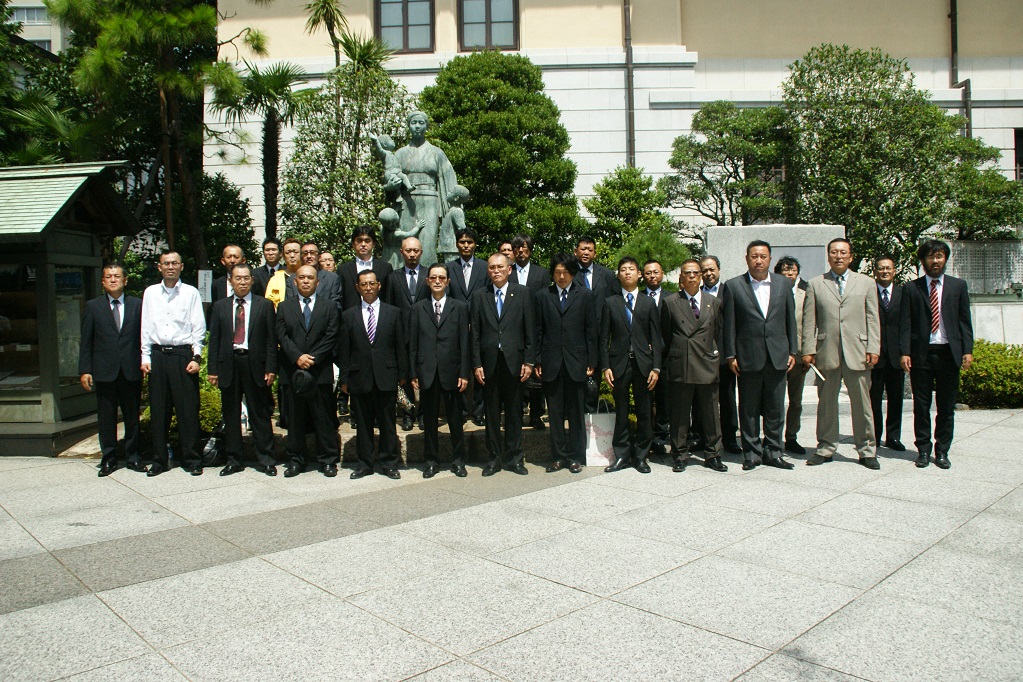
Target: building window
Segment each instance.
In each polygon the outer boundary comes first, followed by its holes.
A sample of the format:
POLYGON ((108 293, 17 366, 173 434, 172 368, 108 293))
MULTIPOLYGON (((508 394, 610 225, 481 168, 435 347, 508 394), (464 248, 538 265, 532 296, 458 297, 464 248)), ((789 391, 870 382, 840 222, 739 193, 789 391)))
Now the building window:
POLYGON ((459 28, 461 51, 489 48, 513 50, 518 49, 518 0, 460 0, 460 19, 459 28))
POLYGON ((29 40, 28 42, 34 45, 47 51, 52 51, 52 42, 49 40, 29 40))
POLYGON ((1017 129, 1014 130, 1015 173, 1016 180, 1023 182, 1023 129, 1017 129))
POLYGON ((376 17, 377 37, 389 47, 397 52, 434 52, 434 0, 376 0, 376 17))
POLYGON ((14 7, 12 21, 26 25, 49 25, 50 23, 46 7, 14 7))

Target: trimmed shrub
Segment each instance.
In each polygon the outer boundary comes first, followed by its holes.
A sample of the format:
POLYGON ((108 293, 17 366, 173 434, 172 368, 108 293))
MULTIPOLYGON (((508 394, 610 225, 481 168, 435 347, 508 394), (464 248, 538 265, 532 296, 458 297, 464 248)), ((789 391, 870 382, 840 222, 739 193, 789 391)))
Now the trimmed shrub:
POLYGON ((1023 407, 1023 346, 989 342, 982 340, 977 340, 974 345, 974 361, 969 370, 961 374, 959 401, 967 404, 972 408, 1014 408, 1023 407))

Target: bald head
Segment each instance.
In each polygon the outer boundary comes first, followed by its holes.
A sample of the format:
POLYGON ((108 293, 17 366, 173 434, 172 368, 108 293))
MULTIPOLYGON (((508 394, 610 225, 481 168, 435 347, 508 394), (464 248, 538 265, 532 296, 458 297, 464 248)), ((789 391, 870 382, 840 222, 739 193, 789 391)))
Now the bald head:
POLYGON ((318 283, 318 275, 317 270, 313 267, 308 265, 304 265, 299 267, 295 274, 295 285, 300 295, 304 297, 311 296, 316 290, 318 283))
POLYGON ((422 248, 420 240, 414 237, 408 237, 401 242, 401 252, 406 268, 415 269, 419 264, 422 254, 422 248))

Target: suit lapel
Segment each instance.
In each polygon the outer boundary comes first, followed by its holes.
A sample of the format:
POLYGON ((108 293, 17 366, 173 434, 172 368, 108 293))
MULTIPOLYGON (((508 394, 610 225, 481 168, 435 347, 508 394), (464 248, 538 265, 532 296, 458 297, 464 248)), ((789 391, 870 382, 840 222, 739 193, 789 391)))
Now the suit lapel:
POLYGON ((760 306, 756 296, 753 291, 751 281, 751 277, 748 273, 742 277, 743 286, 741 287, 749 299, 751 304, 756 311, 758 311, 762 318, 766 318, 763 311, 760 306))
POLYGON ((839 294, 837 280, 828 273, 824 274, 825 286, 840 303, 843 299, 843 296, 839 294))

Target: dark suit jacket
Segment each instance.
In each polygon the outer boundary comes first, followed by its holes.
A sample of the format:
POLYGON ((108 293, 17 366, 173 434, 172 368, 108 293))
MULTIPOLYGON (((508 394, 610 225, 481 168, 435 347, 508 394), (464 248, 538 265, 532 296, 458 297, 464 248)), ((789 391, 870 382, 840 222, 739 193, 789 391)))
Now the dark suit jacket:
POLYGON ((266 288, 269 281, 272 276, 267 270, 266 264, 258 266, 253 266, 253 278, 254 282, 252 292, 256 295, 265 296, 266 288))
POLYGON ((114 382, 122 371, 128 381, 141 381, 141 299, 124 294, 121 330, 117 329, 106 293, 86 303, 82 321, 79 364, 78 369, 79 374, 92 374, 94 382, 114 382))
POLYGON ((611 369, 616 378, 625 373, 631 349, 641 371, 645 376, 655 369, 660 370, 662 366, 662 341, 659 318, 656 305, 648 296, 638 295, 634 304, 632 328, 628 326, 625 300, 620 291, 606 298, 602 307, 599 340, 600 370, 611 369))
POLYGON ((427 284, 428 267, 420 266, 417 278, 415 296, 414 300, 409 290, 407 270, 404 266, 398 270, 394 270, 388 277, 386 284, 387 296, 383 300, 389 304, 395 306, 404 314, 407 322, 407 315, 414 303, 425 298, 431 298, 431 294, 427 284))
MULTIPOLYGON (((597 298, 599 303, 620 290, 620 285, 613 271, 594 261, 591 265, 592 273, 591 278, 592 290, 597 298)), ((575 277, 575 281, 585 288, 584 274, 580 271, 575 277)))
POLYGON ((693 313, 692 305, 684 294, 675 294, 665 299, 661 314, 661 331, 665 346, 665 381, 697 384, 715 384, 719 381, 720 363, 720 341, 723 328, 722 301, 703 292, 700 297, 700 316, 697 320, 693 313))
POLYGON ((517 265, 513 264, 513 281, 526 286, 534 295, 548 287, 551 283, 551 275, 549 271, 535 262, 530 262, 527 281, 520 281, 517 269, 517 265))
POLYGON ((394 306, 380 302, 374 343, 370 343, 363 318, 361 305, 344 310, 338 348, 340 383, 346 385, 350 394, 370 393, 374 388, 383 392, 393 392, 397 390, 399 380, 406 380, 409 375, 405 326, 401 312, 394 306))
POLYGON ((557 286, 553 285, 536 293, 535 298, 538 362, 542 369, 542 382, 556 381, 563 366, 570 379, 577 382, 587 381, 587 368, 596 368, 599 360, 597 349, 598 338, 598 323, 596 299, 592 291, 586 290, 581 283, 573 283, 569 289, 565 311, 561 309, 560 296, 557 286))
POLYGON ((485 375, 489 376, 494 373, 497 365, 499 344, 509 370, 514 377, 519 375, 523 364, 534 365, 536 361, 534 310, 532 296, 527 287, 514 283, 509 280, 500 319, 498 319, 493 285, 475 292, 470 308, 472 340, 473 367, 483 367, 485 375))
POLYGON ((467 288, 464 279, 461 258, 455 258, 447 263, 449 281, 447 294, 453 298, 468 303, 472 309, 475 293, 490 286, 491 282, 487 270, 487 262, 473 256, 471 278, 467 288))
POLYGON ((447 296, 439 323, 435 319, 433 295, 428 295, 417 301, 410 311, 408 333, 411 377, 418 379, 421 391, 432 387, 434 379, 438 378, 442 389, 449 391, 457 389, 458 378, 469 380, 471 371, 470 364, 471 353, 469 331, 470 313, 468 304, 447 296))
MULTIPOLYGON (((344 262, 337 267, 337 273, 340 277, 341 296, 339 300, 343 311, 360 305, 363 301, 356 285, 358 272, 356 262, 353 260, 344 262)), ((388 278, 393 269, 387 261, 377 258, 373 258, 372 270, 376 273, 377 281, 381 283, 379 297, 381 301, 386 301, 388 278)))
POLYGON ((800 277, 798 282, 796 286, 801 290, 806 291, 808 288, 808 282, 804 279, 800 277))
MULTIPOLYGON (((319 282, 316 291, 317 298, 322 298, 330 300, 337 306, 340 313, 342 301, 342 283, 340 277, 335 273, 324 270, 317 270, 317 274, 319 282)), ((300 297, 294 281, 294 275, 287 275, 287 292, 286 297, 300 297)))
POLYGON ((885 367, 900 368, 902 315, 904 314, 903 295, 903 287, 897 284, 893 284, 888 310, 886 311, 881 299, 880 291, 877 292, 878 298, 878 308, 880 320, 881 340, 879 361, 876 367, 880 368, 885 367))
MULTIPOLYGON (((256 385, 263 385, 265 373, 277 373, 277 354, 276 317, 273 304, 260 296, 253 295, 245 311, 248 318, 248 344, 251 374, 256 385)), ((233 359, 234 307, 232 298, 223 298, 212 305, 210 315, 210 332, 208 344, 208 374, 217 376, 219 385, 225 387, 232 385, 234 364, 233 359)))
POLYGON ((227 275, 225 274, 213 280, 211 287, 211 302, 214 303, 226 297, 227 295, 227 275))
POLYGON ((723 353, 726 358, 737 358, 740 370, 762 371, 769 365, 778 370, 786 370, 790 355, 798 355, 798 333, 795 320, 794 301, 790 284, 782 275, 771 274, 771 290, 766 320, 750 285, 750 277, 747 273, 728 280, 722 299, 724 319, 723 336, 723 353))
POLYGON ((304 328, 300 297, 288 295, 278 307, 276 318, 276 334, 282 356, 279 365, 280 381, 285 385, 290 384, 297 367, 296 362, 301 355, 308 354, 314 357, 314 366, 309 370, 318 384, 333 385, 333 366, 339 329, 339 313, 336 305, 329 299, 317 296, 312 312, 309 331, 304 328))
MULTIPOLYGON (((929 345, 931 318, 927 277, 923 276, 906 284, 903 288, 903 302, 905 309, 901 322, 900 354, 911 356, 912 363, 923 363, 926 359, 929 345)), ((957 366, 961 366, 963 354, 972 354, 974 341, 968 289, 965 281, 946 274, 943 280, 940 303, 941 314, 953 359, 957 366)))

